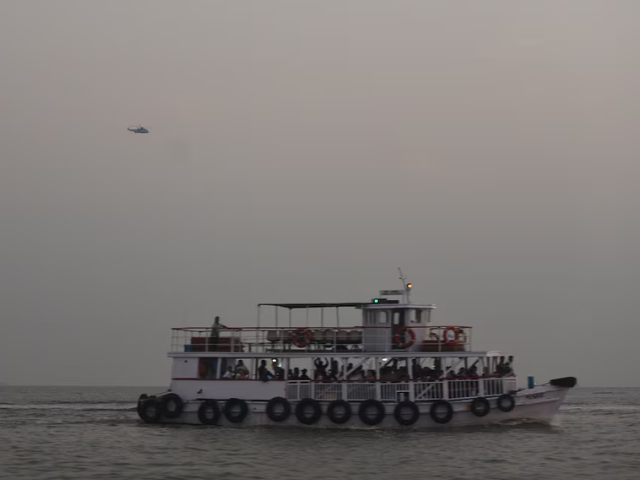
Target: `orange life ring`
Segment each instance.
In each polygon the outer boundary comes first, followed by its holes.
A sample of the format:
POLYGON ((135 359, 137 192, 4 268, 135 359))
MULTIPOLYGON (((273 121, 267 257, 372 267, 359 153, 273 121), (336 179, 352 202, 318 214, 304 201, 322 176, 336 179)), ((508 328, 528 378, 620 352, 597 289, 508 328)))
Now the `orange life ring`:
POLYGON ((394 336, 394 342, 398 347, 402 349, 406 349, 412 346, 416 339, 416 335, 414 331, 408 327, 404 326, 397 330, 396 334, 394 336), (408 333, 410 338, 407 342, 403 342, 403 337, 405 333, 408 333))
POLYGON ((300 348, 304 348, 311 344, 312 336, 311 331, 305 327, 300 327, 291 332, 292 342, 296 347, 300 348), (304 334, 304 338, 301 342, 300 334, 304 334))
POLYGON ((457 328, 453 326, 449 326, 444 329, 442 336, 442 339, 443 343, 451 345, 457 343, 459 338, 459 334, 457 328), (454 338, 450 339, 447 339, 447 335, 448 331, 453 331, 454 333, 454 338))
POLYGON ((204 378, 207 376, 208 372, 209 369, 207 364, 201 360, 200 361, 198 367, 198 374, 200 378, 204 378))

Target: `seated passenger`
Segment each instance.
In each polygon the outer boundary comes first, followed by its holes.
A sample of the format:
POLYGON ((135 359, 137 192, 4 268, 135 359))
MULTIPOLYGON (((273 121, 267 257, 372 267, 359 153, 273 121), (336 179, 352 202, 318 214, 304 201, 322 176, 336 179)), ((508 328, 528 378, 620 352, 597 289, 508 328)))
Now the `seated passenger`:
POLYGON ((242 380, 247 379, 249 375, 249 371, 247 367, 244 364, 242 360, 238 360, 235 370, 236 378, 242 380))
POLYGON ((434 370, 427 366, 425 366, 424 368, 423 366, 421 373, 418 378, 432 379, 437 378, 437 376, 434 370))
POLYGON ((222 378, 225 379, 233 379, 235 378, 235 374, 232 366, 228 366, 226 371, 222 378))
POLYGON ((299 378, 299 380, 304 380, 308 381, 311 380, 307 374, 308 369, 302 369, 302 372, 299 378))
POLYGON ((368 382, 375 382, 376 380, 376 374, 374 370, 368 370, 364 380, 368 382))
POLYGON ((299 380, 300 375, 300 371, 298 367, 295 367, 289 377, 290 380, 299 380))
POLYGON ((399 380, 407 380, 410 378, 408 374, 407 368, 403 366, 398 369, 397 378, 399 380))

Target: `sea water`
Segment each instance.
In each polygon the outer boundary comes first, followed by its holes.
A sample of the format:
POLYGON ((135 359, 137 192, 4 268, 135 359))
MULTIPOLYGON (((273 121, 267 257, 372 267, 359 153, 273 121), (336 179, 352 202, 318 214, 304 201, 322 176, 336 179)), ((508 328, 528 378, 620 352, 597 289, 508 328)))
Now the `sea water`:
POLYGON ((142 393, 160 393, 163 388, 43 387, 0 387, 0 479, 148 479, 171 478, 206 479, 397 479, 571 479, 576 478, 613 479, 640 479, 640 388, 577 388, 572 390, 551 425, 517 423, 501 426, 450 429, 432 432, 356 430, 325 430, 300 428, 262 427, 243 429, 190 426, 147 425, 140 422, 135 411, 136 398, 142 393))

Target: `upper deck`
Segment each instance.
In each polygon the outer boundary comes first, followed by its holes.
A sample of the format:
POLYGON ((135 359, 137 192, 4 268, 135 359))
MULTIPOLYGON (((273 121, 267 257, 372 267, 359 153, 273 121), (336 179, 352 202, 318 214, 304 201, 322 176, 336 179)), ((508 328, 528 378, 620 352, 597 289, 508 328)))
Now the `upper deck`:
POLYGON ((226 328, 186 327, 172 329, 171 353, 197 353, 201 356, 224 356, 241 353, 245 356, 260 356, 269 355, 303 357, 316 356, 324 354, 338 355, 386 354, 415 356, 452 353, 459 355, 470 354, 472 327, 467 326, 382 326, 332 327, 328 328, 314 327, 230 327, 226 328))

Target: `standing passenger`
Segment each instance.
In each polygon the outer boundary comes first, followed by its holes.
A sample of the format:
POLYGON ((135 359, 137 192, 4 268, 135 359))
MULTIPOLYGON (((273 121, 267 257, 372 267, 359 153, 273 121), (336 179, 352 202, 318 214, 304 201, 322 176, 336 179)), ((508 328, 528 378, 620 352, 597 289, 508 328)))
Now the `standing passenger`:
POLYGON ((213 323, 210 334, 209 345, 209 351, 216 351, 218 344, 220 336, 220 330, 223 328, 227 328, 226 326, 220 323, 220 317, 216 316, 213 323))

